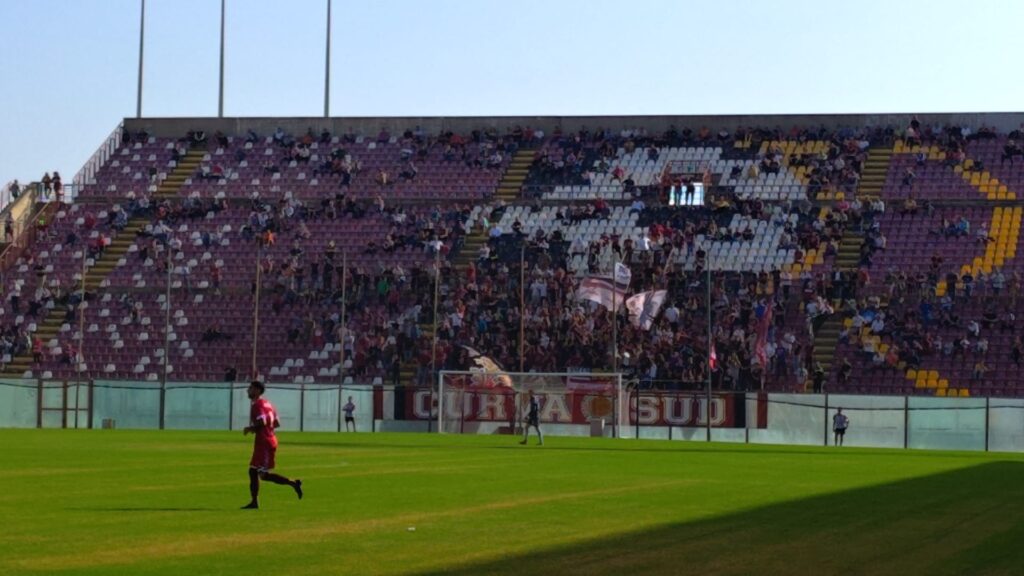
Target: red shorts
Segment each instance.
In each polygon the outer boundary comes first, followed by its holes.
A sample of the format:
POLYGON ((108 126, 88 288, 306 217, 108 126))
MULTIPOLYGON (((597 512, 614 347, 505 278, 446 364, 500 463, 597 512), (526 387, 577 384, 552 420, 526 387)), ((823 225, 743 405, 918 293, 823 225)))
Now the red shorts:
POLYGON ((262 471, 268 471, 275 468, 275 461, 276 447, 265 444, 255 444, 253 454, 250 463, 250 467, 262 471))

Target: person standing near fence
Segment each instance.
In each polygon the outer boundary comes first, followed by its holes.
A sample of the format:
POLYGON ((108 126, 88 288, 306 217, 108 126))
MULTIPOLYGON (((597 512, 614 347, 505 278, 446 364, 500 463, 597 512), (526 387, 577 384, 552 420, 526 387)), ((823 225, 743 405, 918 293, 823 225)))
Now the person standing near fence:
POLYGON ((524 436, 520 444, 526 445, 528 439, 530 427, 535 428, 538 436, 538 445, 543 445, 543 435, 539 427, 539 403, 532 391, 529 394, 529 408, 525 421, 526 425, 524 429, 524 436))
POLYGON ((845 433, 849 425, 849 420, 847 416, 842 413, 842 409, 839 408, 833 418, 834 440, 834 445, 838 446, 842 446, 845 433))
POLYGON ((353 401, 353 397, 349 395, 347 403, 343 407, 346 433, 349 431, 349 425, 351 422, 352 432, 356 432, 356 426, 354 418, 354 411, 356 407, 353 401))

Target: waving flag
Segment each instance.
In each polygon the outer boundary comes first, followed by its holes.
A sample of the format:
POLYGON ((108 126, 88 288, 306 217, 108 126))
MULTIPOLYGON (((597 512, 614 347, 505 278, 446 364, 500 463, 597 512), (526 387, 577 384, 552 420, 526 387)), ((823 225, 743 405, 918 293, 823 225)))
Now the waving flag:
POLYGON ((471 347, 463 345, 462 348, 466 350, 469 362, 469 370, 479 374, 473 378, 472 384, 476 386, 483 386, 489 388, 512 387, 513 385, 511 378, 496 361, 471 347))
POLYGON ((628 288, 631 278, 631 272, 628 267, 620 263, 616 263, 614 274, 614 280, 605 276, 594 276, 583 278, 576 291, 576 299, 592 301, 604 306, 608 310, 617 311, 625 302, 628 288))
POLYGON ((630 320, 634 327, 644 330, 650 330, 655 319, 663 306, 667 294, 667 290, 653 290, 639 293, 631 297, 626 300, 626 307, 630 316, 630 320))
POLYGON ((768 363, 766 344, 767 346, 767 335, 772 321, 773 311, 771 304, 766 304, 764 308, 763 312, 760 316, 757 328, 757 338, 755 346, 755 354, 763 368, 766 368, 768 363))

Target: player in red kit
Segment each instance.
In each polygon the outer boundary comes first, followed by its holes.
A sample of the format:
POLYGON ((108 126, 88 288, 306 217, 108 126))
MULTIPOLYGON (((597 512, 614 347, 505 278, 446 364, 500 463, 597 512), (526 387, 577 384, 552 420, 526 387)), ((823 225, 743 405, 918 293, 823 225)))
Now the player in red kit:
POLYGON ((298 479, 292 480, 270 471, 275 467, 275 457, 277 442, 274 430, 280 425, 275 410, 269 401, 261 397, 266 390, 262 381, 255 380, 250 383, 247 394, 251 400, 250 423, 244 430, 244 434, 254 433, 255 437, 254 448, 249 470, 251 502, 242 509, 259 509, 258 499, 260 479, 277 484, 288 485, 293 488, 300 500, 303 496, 302 481, 298 479))

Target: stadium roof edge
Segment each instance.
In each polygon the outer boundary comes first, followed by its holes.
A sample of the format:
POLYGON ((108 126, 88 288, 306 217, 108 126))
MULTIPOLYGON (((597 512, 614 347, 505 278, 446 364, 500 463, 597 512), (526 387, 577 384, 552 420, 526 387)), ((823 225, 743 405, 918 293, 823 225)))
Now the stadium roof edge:
POLYGON ((550 131, 559 126, 565 131, 575 131, 582 127, 619 129, 628 128, 645 128, 659 131, 670 125, 695 127, 706 126, 716 131, 721 129, 734 130, 738 127, 779 127, 786 129, 796 126, 854 127, 907 126, 914 115, 924 124, 956 125, 974 128, 988 126, 1007 132, 1021 126, 1024 121, 1024 112, 955 112, 949 113, 803 114, 581 116, 568 115, 530 116, 406 116, 382 117, 223 117, 126 118, 123 125, 131 131, 146 130, 154 136, 177 137, 191 130, 201 129, 211 133, 220 130, 229 134, 243 134, 251 129, 265 135, 280 127, 292 133, 304 132, 308 127, 318 131, 325 128, 334 133, 352 132, 375 136, 382 128, 392 132, 418 126, 431 133, 447 130, 463 133, 486 127, 502 129, 517 126, 529 126, 550 131))

